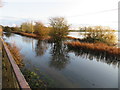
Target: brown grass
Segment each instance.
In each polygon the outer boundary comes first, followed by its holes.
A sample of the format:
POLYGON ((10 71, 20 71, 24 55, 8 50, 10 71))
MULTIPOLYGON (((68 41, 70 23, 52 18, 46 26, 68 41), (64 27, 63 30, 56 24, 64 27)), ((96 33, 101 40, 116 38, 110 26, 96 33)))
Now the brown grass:
POLYGON ((12 31, 12 33, 19 34, 25 36, 36 38, 37 38, 39 37, 35 34, 28 33, 22 32, 20 32, 12 31))
MULTIPOLYGON (((36 34, 28 33, 22 32, 12 31, 12 33, 13 33, 25 36, 34 38, 42 40, 52 40, 52 37, 48 36, 44 36, 42 37, 36 34)), ((65 36, 65 38, 69 39, 78 40, 80 38, 77 38, 69 36, 65 36)))
POLYGON ((67 36, 64 38, 73 39, 78 39, 80 38, 70 37, 72 36, 67 36))
POLYGON ((19 67, 22 67, 23 66, 22 59, 22 55, 20 53, 20 49, 14 44, 11 45, 7 43, 7 46, 11 53, 16 63, 19 67))
POLYGON ((72 48, 76 48, 79 49, 80 48, 84 48, 90 50, 92 50, 96 51, 110 53, 108 54, 120 55, 120 48, 116 48, 116 47, 109 46, 103 43, 82 43, 78 41, 75 41, 71 42, 66 42, 64 43, 72 48))
POLYGON ((11 33, 13 33, 25 36, 34 38, 42 40, 48 40, 52 38, 50 36, 46 36, 42 37, 36 34, 28 33, 22 32, 18 32, 14 31, 11 33))

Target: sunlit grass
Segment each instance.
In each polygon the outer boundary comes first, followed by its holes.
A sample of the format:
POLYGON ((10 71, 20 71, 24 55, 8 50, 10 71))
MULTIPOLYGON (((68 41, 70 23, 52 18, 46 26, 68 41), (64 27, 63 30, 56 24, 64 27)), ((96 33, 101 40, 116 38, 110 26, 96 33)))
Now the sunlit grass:
POLYGON ((113 47, 111 46, 106 45, 108 44, 100 43, 82 43, 78 41, 75 41, 71 42, 65 42, 65 44, 72 48, 77 48, 75 49, 83 48, 87 49, 92 50, 103 52, 103 51, 107 53, 116 55, 120 55, 120 48, 113 47))
POLYGON ((21 61, 23 61, 23 57, 20 53, 20 48, 17 47, 15 43, 11 44, 11 45, 7 43, 7 46, 11 53, 16 63, 19 67, 22 67, 23 66, 23 62, 21 61))

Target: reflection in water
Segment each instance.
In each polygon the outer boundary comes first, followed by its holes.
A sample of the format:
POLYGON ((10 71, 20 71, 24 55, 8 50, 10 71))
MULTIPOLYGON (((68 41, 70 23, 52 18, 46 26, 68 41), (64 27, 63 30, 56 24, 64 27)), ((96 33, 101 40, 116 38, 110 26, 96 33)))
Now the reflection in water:
POLYGON ((51 55, 52 57, 50 61, 50 66, 55 68, 59 70, 64 69, 62 68, 66 68, 65 67, 69 62, 69 57, 67 51, 67 47, 61 43, 63 42, 61 41, 59 42, 53 42, 55 43, 51 44, 52 46, 51 51, 51 55))
POLYGON ((15 34, 13 34, 9 32, 4 32, 4 34, 2 34, 9 38, 10 37, 14 35, 15 34))
POLYGON ((29 38, 24 36, 22 37, 22 41, 23 41, 29 44, 33 42, 33 38, 29 38))
MULTIPOLYGON (((114 58, 113 62, 111 57, 109 61, 109 57, 102 57, 104 56, 104 53, 100 54, 98 52, 94 52, 80 49, 74 50, 64 45, 64 41, 60 42, 52 42, 39 41, 35 39, 33 39, 34 44, 33 45, 36 49, 32 50, 32 46, 30 45, 33 43, 24 42, 22 38, 25 37, 15 34, 14 33, 14 37, 7 38, 6 36, 3 37, 7 40, 4 41, 11 43, 13 40, 19 46, 17 47, 22 47, 21 54, 24 55, 24 59, 23 62, 25 65, 24 69, 25 68, 29 70, 38 74, 41 78, 46 76, 41 76, 41 72, 42 73, 48 76, 49 76, 53 81, 51 81, 49 80, 51 85, 56 85, 51 83, 54 81, 56 83, 57 84, 57 88, 63 88, 61 87, 68 88, 92 88, 117 88, 118 81, 118 68, 113 68, 112 64, 113 65, 116 66, 118 62, 114 58), (46 45, 48 46, 47 50, 41 49, 46 45), (36 54, 38 55, 42 55, 39 53, 43 52, 44 50, 44 54, 41 56, 37 57, 36 54), (96 62, 96 58, 98 58, 98 61, 100 61, 100 62, 96 62), (89 61, 90 58, 93 61, 89 61), (106 62, 105 63, 100 63, 102 62, 106 62), (86 58, 82 58, 82 56, 84 57, 86 58), (107 62, 109 64, 105 64, 107 62), (107 65, 110 64, 112 65, 107 65), (72 54, 71 52, 72 50, 72 54), (26 53, 27 51, 27 55, 26 53), (76 57, 75 55, 76 53, 76 57), (69 58, 68 56, 69 54, 69 58)), ((45 80, 47 80, 46 77, 45 80)))
POLYGON ((76 56, 80 56, 87 59, 92 60, 97 59, 95 60, 99 61, 109 64, 107 65, 111 65, 111 64, 115 66, 116 68, 118 66, 119 67, 120 60, 119 62, 120 59, 120 56, 116 56, 112 55, 112 56, 107 54, 104 52, 100 52, 88 50, 84 48, 85 49, 81 48, 78 49, 72 48, 68 46, 68 52, 74 52, 76 56))
POLYGON ((44 54, 48 48, 47 42, 46 41, 38 40, 35 48, 36 56, 40 56, 44 55, 44 54))

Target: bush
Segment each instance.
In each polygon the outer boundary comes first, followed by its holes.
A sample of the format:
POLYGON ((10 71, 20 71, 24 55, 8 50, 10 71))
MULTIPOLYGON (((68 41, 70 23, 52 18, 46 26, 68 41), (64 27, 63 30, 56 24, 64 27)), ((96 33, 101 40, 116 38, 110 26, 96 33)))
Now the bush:
POLYGON ((86 27, 84 31, 85 31, 84 37, 86 37, 84 38, 91 42, 97 42, 95 41, 99 42, 103 42, 108 44, 109 46, 110 44, 113 45, 117 43, 117 38, 115 34, 115 30, 110 29, 109 27, 96 26, 94 27, 86 27))
POLYGON ((3 26, 3 31, 7 32, 11 32, 12 31, 11 27, 5 26, 4 28, 3 26))
POLYGON ((24 23, 22 23, 21 27, 21 31, 28 33, 33 33, 34 32, 33 25, 32 23, 26 22, 24 23))
POLYGON ((46 28, 42 22, 35 22, 34 29, 34 33, 42 37, 47 36, 49 31, 48 32, 47 26, 46 28))
POLYGON ((14 31, 20 31, 20 28, 18 27, 11 27, 11 30, 14 31))

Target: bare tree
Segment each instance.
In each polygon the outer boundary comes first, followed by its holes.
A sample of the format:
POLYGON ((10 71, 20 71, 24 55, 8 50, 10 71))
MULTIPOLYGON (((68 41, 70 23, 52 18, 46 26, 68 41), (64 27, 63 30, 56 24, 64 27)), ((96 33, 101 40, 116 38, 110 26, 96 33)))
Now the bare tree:
POLYGON ((67 24, 67 22, 64 17, 54 17, 49 19, 51 28, 50 35, 51 36, 55 39, 58 39, 56 38, 60 39, 66 36, 67 34, 68 36, 68 30, 70 25, 67 24))

